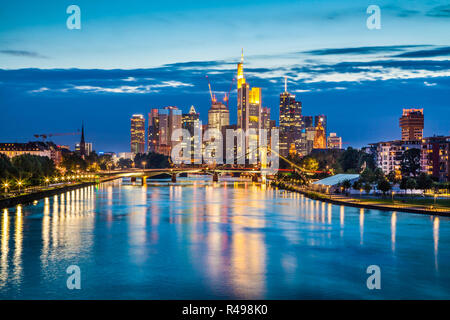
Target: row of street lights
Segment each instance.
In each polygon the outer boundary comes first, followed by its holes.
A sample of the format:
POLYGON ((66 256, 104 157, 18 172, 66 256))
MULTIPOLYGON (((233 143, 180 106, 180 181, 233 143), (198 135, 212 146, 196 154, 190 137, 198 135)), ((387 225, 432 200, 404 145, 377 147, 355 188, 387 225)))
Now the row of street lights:
MULTIPOLYGON (((48 186, 53 180, 56 184, 59 181, 63 182, 65 181, 69 182, 70 181, 84 179, 91 179, 96 177, 96 175, 92 174, 78 174, 76 175, 71 175, 67 176, 55 177, 52 178, 48 177, 44 178, 44 183, 48 186)), ((19 193, 20 193, 25 183, 23 180, 17 180, 16 179, 15 184, 10 183, 10 181, 4 181, 2 185, 3 189, 4 189, 5 193, 14 186, 18 187, 19 193)))

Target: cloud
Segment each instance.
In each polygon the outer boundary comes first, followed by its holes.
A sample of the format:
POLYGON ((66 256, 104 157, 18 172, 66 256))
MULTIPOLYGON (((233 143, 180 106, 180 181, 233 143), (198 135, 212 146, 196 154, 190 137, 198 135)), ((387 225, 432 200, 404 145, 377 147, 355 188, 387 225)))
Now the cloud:
POLYGON ((44 56, 38 53, 33 51, 19 50, 0 50, 0 53, 3 54, 15 56, 25 57, 36 58, 48 59, 48 57, 46 56, 44 56))
POLYGON ((450 55, 450 47, 439 47, 441 48, 437 48, 426 50, 421 50, 402 53, 395 56, 395 57, 406 58, 425 58, 442 56, 446 56, 450 55))
POLYGON ((328 48, 316 50, 306 51, 304 53, 315 55, 342 55, 355 54, 359 55, 366 54, 372 54, 389 52, 393 52, 402 51, 411 48, 427 46, 425 45, 400 45, 398 46, 368 46, 362 47, 340 48, 328 48))
POLYGON ((443 5, 435 7, 426 13, 427 16, 432 17, 445 18, 449 18, 450 16, 450 5, 443 5))

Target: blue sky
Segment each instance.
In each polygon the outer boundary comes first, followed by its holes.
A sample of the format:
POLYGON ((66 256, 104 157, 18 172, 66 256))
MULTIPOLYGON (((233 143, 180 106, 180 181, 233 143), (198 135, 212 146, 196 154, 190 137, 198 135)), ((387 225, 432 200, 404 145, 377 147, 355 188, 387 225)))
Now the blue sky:
MULTIPOLYGON (((88 139, 93 141, 96 150, 127 151, 129 142, 129 118, 132 113, 147 113, 151 108, 176 105, 186 111, 194 104, 205 122, 210 99, 204 75, 208 74, 219 97, 228 90, 242 47, 244 48, 246 76, 251 85, 263 87, 263 104, 272 109, 272 118, 278 119, 278 96, 283 88, 283 76, 289 76, 289 88, 302 100, 304 114, 328 114, 329 130, 342 135, 347 145, 360 146, 370 142, 399 138, 398 119, 404 106, 425 108, 425 135, 450 134, 450 58, 450 2, 445 1, 213 1, 13 1, 0 4, 0 106, 2 111, 0 141, 29 141, 34 133, 75 131, 84 118, 88 139), (66 7, 76 3, 81 9, 81 30, 67 30, 66 25, 66 7), (370 30, 366 28, 367 8, 371 3, 381 7, 381 30, 370 30)), ((231 121, 236 121, 236 94, 230 100, 231 121)), ((59 137, 56 142, 73 144, 77 137, 59 137)))

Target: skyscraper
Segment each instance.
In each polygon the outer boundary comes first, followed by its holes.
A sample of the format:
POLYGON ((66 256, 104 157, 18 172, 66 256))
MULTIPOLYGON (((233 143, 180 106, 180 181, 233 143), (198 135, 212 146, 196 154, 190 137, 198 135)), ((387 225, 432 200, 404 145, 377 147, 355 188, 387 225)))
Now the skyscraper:
POLYGON ((280 94, 280 112, 279 116, 280 134, 280 145, 279 143, 280 154, 285 157, 289 155, 289 150, 294 150, 301 153, 302 149, 302 136, 301 132, 302 128, 302 105, 300 101, 296 101, 296 97, 287 91, 287 79, 285 79, 285 91, 280 94))
POLYGON ((237 114, 237 128, 243 130, 246 134, 246 150, 249 151, 249 140, 258 141, 258 136, 261 125, 260 117, 261 115, 261 88, 255 87, 251 89, 244 76, 243 65, 244 57, 242 52, 240 64, 238 62, 237 77, 237 93, 238 97, 237 114), (254 134, 249 134, 251 133, 250 129, 254 129, 254 134))
POLYGON ((187 130, 189 133, 191 137, 191 139, 189 143, 183 142, 186 144, 182 147, 188 148, 190 151, 190 155, 191 163, 195 163, 196 161, 194 154, 194 147, 195 139, 194 135, 198 133, 200 129, 201 131, 201 123, 199 119, 199 113, 197 113, 193 105, 191 107, 188 114, 183 114, 182 119, 182 128, 187 130))
POLYGON ((150 113, 148 113, 148 152, 157 152, 159 144, 159 118, 158 109, 152 109, 150 113))
POLYGON ((208 112, 208 129, 217 129, 220 131, 223 126, 225 126, 229 125, 229 111, 228 109, 223 103, 213 100, 211 107, 208 112))
POLYGON ((152 148, 154 148, 154 152, 170 156, 172 147, 178 143, 178 141, 172 141, 172 135, 175 130, 182 128, 182 111, 174 106, 169 106, 162 109, 153 109, 151 113, 153 125, 152 126, 153 133, 152 134, 152 138, 155 140, 152 143, 152 148))
POLYGON ((415 141, 422 140, 423 136, 424 122, 424 118, 423 109, 403 109, 403 113, 400 119, 399 123, 401 128, 402 134, 402 141, 415 141))
POLYGON ((131 139, 130 143, 131 147, 131 152, 136 154, 139 153, 145 153, 145 119, 143 115, 141 114, 134 114, 131 119, 131 139))

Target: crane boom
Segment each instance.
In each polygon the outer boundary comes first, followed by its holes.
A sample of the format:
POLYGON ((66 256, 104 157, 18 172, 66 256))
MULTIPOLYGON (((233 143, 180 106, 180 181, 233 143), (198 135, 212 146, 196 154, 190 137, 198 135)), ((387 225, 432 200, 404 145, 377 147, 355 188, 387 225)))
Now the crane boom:
POLYGON ((210 82, 208 75, 206 75, 206 77, 208 81, 208 85, 211 98, 211 103, 215 102, 215 97, 214 99, 213 95, 210 82))

